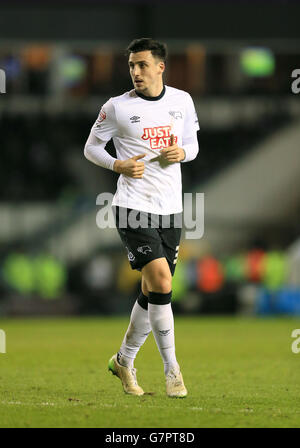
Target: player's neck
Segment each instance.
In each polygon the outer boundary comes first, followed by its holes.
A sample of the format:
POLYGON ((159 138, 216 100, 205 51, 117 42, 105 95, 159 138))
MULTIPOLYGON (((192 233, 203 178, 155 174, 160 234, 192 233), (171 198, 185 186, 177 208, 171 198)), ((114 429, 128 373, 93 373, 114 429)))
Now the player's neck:
POLYGON ((136 92, 141 98, 152 100, 159 99, 164 95, 165 91, 165 87, 163 83, 162 82, 159 86, 152 89, 145 89, 145 90, 141 92, 136 90, 136 92))
POLYGON ((164 86, 162 81, 156 86, 154 86, 149 89, 148 88, 146 93, 143 94, 146 96, 152 97, 156 97, 160 95, 162 93, 164 86))

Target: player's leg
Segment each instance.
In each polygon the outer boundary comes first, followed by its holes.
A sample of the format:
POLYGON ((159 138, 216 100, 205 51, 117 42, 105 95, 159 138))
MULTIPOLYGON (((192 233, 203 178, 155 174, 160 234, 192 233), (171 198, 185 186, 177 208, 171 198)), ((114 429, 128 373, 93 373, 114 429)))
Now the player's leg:
MULTIPOLYGON (((122 344, 122 349, 124 352, 124 347, 129 345, 132 340, 132 335, 138 334, 131 330, 135 327, 135 322, 139 321, 142 323, 143 333, 139 332, 139 342, 135 348, 131 346, 125 355, 128 358, 123 357, 124 366, 118 363, 117 354, 109 361, 112 365, 111 371, 116 374, 114 370, 118 369, 118 375, 121 379, 125 392, 139 395, 143 393, 142 389, 137 385, 135 374, 135 370, 132 366, 132 360, 147 337, 151 328, 149 324, 150 320, 146 319, 146 312, 148 297, 151 293, 154 298, 157 290, 158 295, 166 294, 166 290, 171 292, 171 280, 170 273, 174 269, 173 266, 167 271, 168 278, 166 283, 165 275, 160 275, 160 270, 149 268, 147 270, 149 281, 143 274, 142 283, 142 291, 132 313, 131 321, 122 344), (165 285, 161 291, 162 282, 165 285), (130 383, 130 388, 127 387, 127 383, 130 383)), ((168 262, 164 259, 165 254, 161 239, 161 233, 154 228, 139 228, 135 229, 129 228, 119 228, 117 224, 118 231, 128 253, 128 258, 130 262, 132 269, 137 269, 143 271, 143 267, 148 266, 152 261, 163 259, 166 266, 169 261, 169 253, 168 256, 168 262)), ((167 311, 169 322, 171 317, 171 333, 174 341, 174 323, 172 326, 172 309, 170 314, 170 301, 171 295, 168 291, 168 303, 163 307, 165 312, 167 311)), ((177 365, 176 360, 170 363, 168 360, 175 349, 171 347, 170 354, 166 359, 166 370, 171 374, 177 365), (168 364, 175 365, 173 370, 168 368, 168 364)), ((167 393, 171 396, 184 396, 182 390, 175 390, 173 386, 171 393, 167 393)), ((150 314, 155 321, 159 310, 157 304, 150 314)), ((178 384, 178 370, 175 377, 175 379, 178 384)), ((175 241, 171 241, 172 248, 175 241)), ((162 308, 158 314, 162 315, 162 308)), ((118 361, 122 362, 121 357, 118 361)), ((134 338, 136 344, 136 335, 134 338)))
POLYGON ((148 263, 142 270, 148 289, 148 308, 150 324, 158 347, 164 363, 164 369, 166 377, 166 390, 169 397, 185 397, 187 393, 176 357, 175 350, 174 319, 171 306, 172 284, 172 277, 174 274, 177 261, 181 230, 176 228, 169 228, 161 231, 161 237, 166 258, 159 258, 148 263))
POLYGON ((149 290, 148 305, 148 310, 150 325, 163 361, 165 374, 174 368, 178 368, 175 352, 174 321, 171 305, 172 287, 172 278, 169 266, 166 258, 160 258, 152 261, 143 267, 142 272, 149 290))
POLYGON ((148 291, 144 276, 142 276, 141 287, 141 292, 133 307, 128 328, 126 332, 117 357, 119 363, 126 367, 133 368, 134 361, 140 348, 146 340, 151 330, 148 314, 148 291))
MULTIPOLYGON (((131 227, 128 219, 126 227, 121 227, 119 219, 121 213, 128 218, 131 210, 118 207, 113 209, 116 223, 119 234, 127 250, 128 256, 132 269, 136 269, 141 270, 143 265, 155 258, 163 256, 163 252, 159 235, 156 229, 151 228, 151 216, 143 212, 139 213, 144 222, 148 222, 149 226, 143 226, 135 228, 131 227)), ((121 365, 131 368, 138 351, 145 341, 148 335, 151 331, 148 315, 148 290, 144 276, 142 276, 141 289, 139 296, 132 309, 129 326, 126 332, 118 354, 118 360, 121 365)))
POLYGON ((120 348, 119 352, 112 357, 109 362, 109 370, 121 379, 124 391, 129 394, 136 395, 143 395, 144 393, 143 389, 138 385, 136 375, 136 370, 134 367, 134 360, 139 350, 146 340, 151 331, 151 328, 148 315, 148 291, 145 282, 142 276, 142 290, 132 309, 129 325, 120 348))
MULTIPOLYGON (((146 290, 142 279, 142 290, 131 311, 130 322, 122 342, 120 350, 110 359, 108 368, 112 373, 120 378, 124 391, 127 393, 135 395, 143 395, 143 389, 138 385, 136 377, 136 370, 133 366, 134 360, 139 349, 142 346, 151 330, 148 318, 147 304, 148 300, 146 295, 143 294, 146 290)), ((113 207, 113 211, 117 228, 123 242, 128 252, 128 258, 131 263, 135 257, 129 256, 130 251, 126 229, 120 229, 119 214, 119 207, 113 207)), ((129 236, 133 236, 131 232, 129 236)))

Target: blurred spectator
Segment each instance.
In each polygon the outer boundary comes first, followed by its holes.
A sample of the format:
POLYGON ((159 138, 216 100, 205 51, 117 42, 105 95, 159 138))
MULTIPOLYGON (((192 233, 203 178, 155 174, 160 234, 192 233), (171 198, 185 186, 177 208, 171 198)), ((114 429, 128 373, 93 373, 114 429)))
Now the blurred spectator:
POLYGON ((10 253, 3 262, 3 278, 8 288, 16 291, 22 295, 27 296, 34 294, 39 296, 42 299, 56 299, 60 298, 66 284, 67 274, 65 266, 60 262, 49 255, 45 254, 43 255, 33 256, 21 253, 10 253))
POLYGON ((27 73, 27 77, 28 93, 38 95, 46 95, 49 90, 49 68, 51 54, 51 50, 49 47, 40 45, 34 45, 29 47, 25 47, 22 54, 23 58, 24 67, 27 73))
POLYGON ((253 249, 247 254, 246 259, 246 278, 252 282, 260 282, 262 278, 263 274, 264 258, 265 254, 263 250, 259 249, 253 249))
POLYGON ((285 282, 287 278, 287 259, 285 254, 281 252, 277 251, 272 251, 267 253, 264 259, 263 268, 263 283, 268 289, 272 290, 276 290, 280 288, 285 282))
POLYGON ((3 264, 3 278, 9 288, 14 289, 24 296, 31 294, 35 288, 35 276, 34 267, 32 263, 31 258, 24 254, 20 253, 12 253, 8 255, 3 264))
POLYGON ((39 296, 43 299, 59 299, 62 295, 64 291, 66 283, 67 277, 67 272, 65 267, 62 263, 55 259, 50 255, 44 254, 45 255, 40 255, 33 259, 34 270, 35 280, 35 290, 39 296))
POLYGON ((215 292, 221 289, 223 285, 224 281, 224 275, 222 266, 220 262, 211 256, 207 256, 198 262, 198 279, 197 283, 199 290, 210 293, 215 292))

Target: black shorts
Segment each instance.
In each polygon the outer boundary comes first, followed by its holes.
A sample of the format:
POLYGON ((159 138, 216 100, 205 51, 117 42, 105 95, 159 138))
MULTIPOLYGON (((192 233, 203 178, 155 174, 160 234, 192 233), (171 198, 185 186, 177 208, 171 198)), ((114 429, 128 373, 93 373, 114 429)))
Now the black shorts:
POLYGON ((157 215, 121 207, 117 206, 112 206, 117 230, 126 249, 129 262, 132 268, 140 271, 146 264, 155 259, 165 257, 168 262, 172 277, 174 275, 178 254, 182 227, 181 223, 182 213, 167 215, 157 215), (136 224, 132 225, 132 221, 129 219, 131 210, 138 221, 142 221, 142 225, 136 228, 136 224))

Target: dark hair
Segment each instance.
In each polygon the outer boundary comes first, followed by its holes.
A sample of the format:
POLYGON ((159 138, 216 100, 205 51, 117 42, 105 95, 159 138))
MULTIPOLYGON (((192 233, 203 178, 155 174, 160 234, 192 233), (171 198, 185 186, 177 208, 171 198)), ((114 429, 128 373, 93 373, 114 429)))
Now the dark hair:
POLYGON ((166 44, 156 41, 151 38, 139 38, 141 39, 136 39, 131 42, 127 48, 125 54, 128 57, 131 53, 135 53, 143 51, 150 50, 153 56, 161 60, 166 63, 167 57, 167 48, 166 44))

